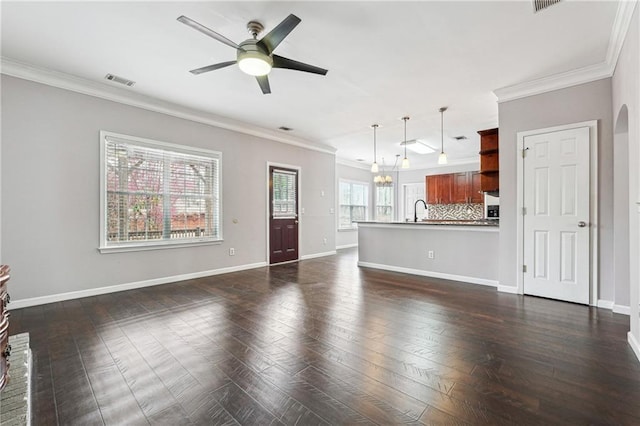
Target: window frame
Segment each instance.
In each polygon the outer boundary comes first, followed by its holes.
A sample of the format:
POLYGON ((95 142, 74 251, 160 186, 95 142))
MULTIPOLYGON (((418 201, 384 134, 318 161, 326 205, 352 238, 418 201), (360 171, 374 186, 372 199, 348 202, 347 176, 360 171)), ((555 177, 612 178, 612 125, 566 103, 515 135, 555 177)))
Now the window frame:
POLYGON ((100 130, 100 202, 99 245, 98 250, 102 253, 109 253, 153 250, 208 245, 220 245, 223 241, 223 211, 222 152, 172 143, 100 130), (107 168, 106 164, 107 156, 107 139, 117 140, 137 146, 181 154, 202 156, 217 160, 217 180, 218 184, 217 209, 219 213, 217 236, 213 237, 209 236, 188 238, 152 240, 148 241, 109 242, 107 236, 108 232, 107 225, 108 207, 107 198, 108 194, 107 187, 107 168))
MULTIPOLYGON (((356 184, 364 186, 366 188, 365 193, 367 199, 365 205, 365 219, 363 220, 368 220, 370 216, 370 184, 365 181, 361 181, 338 178, 337 209, 338 213, 337 218, 337 227, 338 231, 348 231, 357 230, 357 223, 351 222, 351 226, 341 226, 340 223, 341 222, 340 217, 341 198, 340 187, 341 183, 346 183, 350 185, 356 184)), ((354 206, 353 204, 349 204, 349 206, 354 206)))

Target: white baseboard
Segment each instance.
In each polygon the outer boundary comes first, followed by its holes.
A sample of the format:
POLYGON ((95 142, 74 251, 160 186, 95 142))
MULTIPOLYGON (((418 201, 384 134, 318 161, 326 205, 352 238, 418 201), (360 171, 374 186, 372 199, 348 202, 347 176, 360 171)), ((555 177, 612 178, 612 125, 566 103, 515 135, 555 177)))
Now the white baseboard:
POLYGON ((498 291, 501 292, 514 294, 518 294, 518 290, 516 286, 498 285, 497 288, 498 291))
POLYGON ((614 304, 612 309, 614 313, 622 314, 630 316, 630 306, 627 306, 614 304))
POLYGON ((615 313, 627 315, 630 315, 630 306, 618 305, 612 301, 599 299, 597 302, 596 306, 599 308, 607 309, 611 310, 615 313))
POLYGON ((498 286, 498 281, 474 277, 464 276, 444 273, 424 270, 422 270, 381 264, 366 262, 362 262, 358 261, 358 267, 366 267, 375 269, 379 269, 416 275, 445 279, 489 286, 496 287, 498 286))
POLYGON ((612 301, 599 299, 596 306, 599 308, 609 309, 612 310, 614 305, 614 302, 612 301))
POLYGON ((50 295, 26 299, 12 300, 8 307, 10 310, 51 303, 87 297, 152 286, 170 283, 192 279, 258 268, 267 266, 267 262, 260 262, 249 264, 191 273, 153 279, 110 286, 50 295))
POLYGON ((322 257, 334 255, 338 253, 334 250, 332 251, 320 253, 317 253, 306 255, 301 256, 300 260, 307 260, 322 257))
POLYGON ((628 341, 635 354, 639 361, 640 361, 640 343, 633 335, 629 330, 628 335, 628 341))
POLYGON ((356 247, 358 247, 358 243, 351 243, 353 244, 349 244, 337 246, 336 247, 337 250, 349 248, 356 247))

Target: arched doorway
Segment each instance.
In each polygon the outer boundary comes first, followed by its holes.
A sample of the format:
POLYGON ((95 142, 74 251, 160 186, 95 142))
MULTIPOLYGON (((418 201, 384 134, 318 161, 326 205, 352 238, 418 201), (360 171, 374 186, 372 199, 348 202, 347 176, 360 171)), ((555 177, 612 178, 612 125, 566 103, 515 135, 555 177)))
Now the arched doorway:
POLYGON ((628 109, 624 104, 616 117, 614 132, 613 172, 614 234, 614 269, 615 289, 613 310, 616 312, 629 314, 631 301, 630 280, 630 202, 629 179, 629 142, 628 109))

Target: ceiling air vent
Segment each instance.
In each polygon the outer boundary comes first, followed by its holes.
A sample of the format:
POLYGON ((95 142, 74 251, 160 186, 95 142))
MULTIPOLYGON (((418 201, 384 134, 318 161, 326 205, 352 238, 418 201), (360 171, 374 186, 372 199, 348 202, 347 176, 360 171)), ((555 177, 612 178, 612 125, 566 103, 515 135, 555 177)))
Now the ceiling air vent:
POLYGON ((536 13, 553 5, 560 2, 562 0, 533 0, 534 13, 536 13))
POLYGON ((466 136, 462 135, 460 136, 456 136, 452 138, 456 140, 458 141, 465 140, 469 139, 466 136))
POLYGON ((131 87, 136 83, 134 81, 130 80, 111 74, 106 74, 105 79, 121 84, 131 87))

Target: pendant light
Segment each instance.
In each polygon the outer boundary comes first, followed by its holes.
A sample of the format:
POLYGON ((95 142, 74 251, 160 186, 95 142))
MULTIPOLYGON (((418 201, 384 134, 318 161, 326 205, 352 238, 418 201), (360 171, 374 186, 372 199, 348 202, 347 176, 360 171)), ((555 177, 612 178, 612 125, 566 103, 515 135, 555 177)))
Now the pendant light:
POLYGON ((411 119, 409 118, 411 117, 406 116, 401 119, 404 121, 404 159, 402 160, 401 167, 403 169, 407 169, 411 166, 407 157, 407 143, 406 130, 407 120, 411 119))
POLYGON ((447 108, 448 107, 442 107, 438 110, 441 114, 441 152, 438 159, 438 164, 447 164, 448 162, 446 153, 444 152, 443 143, 444 136, 443 129, 443 115, 445 110, 446 112, 447 108))
POLYGON ((374 134, 373 140, 374 144, 373 143, 374 149, 374 155, 373 162, 371 168, 371 172, 373 173, 377 173, 379 172, 379 168, 377 163, 376 144, 376 131, 379 126, 377 125, 379 124, 374 124, 370 126, 373 128, 374 134))

